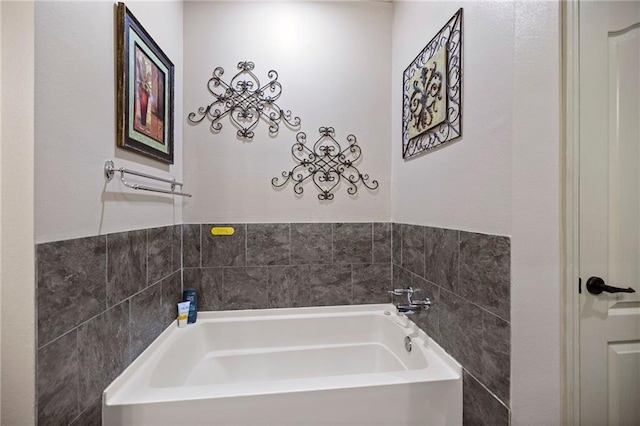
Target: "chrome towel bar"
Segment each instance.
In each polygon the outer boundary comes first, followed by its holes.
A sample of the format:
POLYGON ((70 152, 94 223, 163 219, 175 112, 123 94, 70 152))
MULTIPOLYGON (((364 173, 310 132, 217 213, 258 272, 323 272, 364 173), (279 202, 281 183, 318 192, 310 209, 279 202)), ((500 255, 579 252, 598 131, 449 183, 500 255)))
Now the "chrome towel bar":
POLYGON ((190 197, 193 195, 182 192, 183 183, 175 181, 175 178, 170 179, 162 178, 136 171, 128 169, 122 167, 118 168, 115 167, 113 161, 107 160, 104 167, 104 173, 107 180, 109 183, 113 178, 115 173, 120 171, 120 177, 123 184, 127 187, 135 190, 139 190, 162 193, 190 197), (133 184, 125 180, 125 174, 133 175, 145 178, 170 184, 170 189, 156 188, 138 184, 133 184), (180 191, 176 191, 176 187, 180 187, 180 191))

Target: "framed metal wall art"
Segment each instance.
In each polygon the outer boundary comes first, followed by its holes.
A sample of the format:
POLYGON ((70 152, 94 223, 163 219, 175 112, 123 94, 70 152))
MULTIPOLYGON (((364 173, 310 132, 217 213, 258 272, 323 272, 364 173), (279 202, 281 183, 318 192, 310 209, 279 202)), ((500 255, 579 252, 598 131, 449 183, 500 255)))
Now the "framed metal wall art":
POLYGON ((402 138, 403 142, 402 153, 404 159, 411 158, 462 136, 462 93, 463 11, 461 7, 404 71, 403 76, 403 121, 402 138))
POLYGON ((123 3, 118 3, 116 11, 117 48, 116 52, 117 76, 117 145, 137 152, 165 163, 174 164, 174 65, 123 3))

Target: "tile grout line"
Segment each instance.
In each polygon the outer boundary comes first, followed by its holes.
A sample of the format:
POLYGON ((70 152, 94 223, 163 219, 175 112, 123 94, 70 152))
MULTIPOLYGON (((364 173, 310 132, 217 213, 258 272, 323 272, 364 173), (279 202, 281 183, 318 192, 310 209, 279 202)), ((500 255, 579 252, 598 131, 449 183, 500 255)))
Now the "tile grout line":
POLYGON ((334 223, 331 223, 331 264, 334 264, 334 223))
POLYGON ((101 315, 104 311, 94 316, 80 324, 68 330, 51 340, 36 349, 39 351, 46 348, 77 329, 84 324, 92 319, 93 319, 101 315))
POLYGON ((163 317, 161 321, 162 321, 162 324, 164 324, 164 311, 163 307, 164 307, 163 301, 164 297, 164 285, 162 281, 159 282, 160 290, 160 298, 159 296, 160 301, 160 305, 159 309, 160 311, 160 315, 163 317))
POLYGON ((146 274, 144 286, 146 288, 149 284, 149 229, 145 229, 145 260, 146 274))
POLYGON ((80 411, 80 341, 79 343, 80 338, 79 334, 76 330, 76 352, 78 357, 76 366, 77 368, 76 382, 77 390, 77 409, 78 415, 74 421, 79 418, 82 413, 80 411))
MULTIPOLYGON (((480 324, 480 335, 481 339, 480 344, 480 353, 484 352, 485 342, 485 317, 484 312, 481 313, 480 324)), ((510 341, 509 344, 510 346, 510 341)), ((509 356, 510 358, 510 353, 509 356)))
POLYGON ((504 238, 511 240, 512 236, 509 235, 495 234, 470 230, 461 229, 453 228, 446 228, 429 225, 422 225, 415 223, 406 223, 406 225, 425 227, 430 227, 444 230, 464 232, 471 234, 504 238))
POLYGON ((132 320, 131 309, 132 303, 130 302, 129 301, 128 306, 128 345, 126 354, 128 363, 129 365, 132 361, 133 363, 132 340, 132 320))
POLYGON ((180 293, 182 296, 184 289, 184 239, 183 234, 184 232, 183 225, 180 225, 180 270, 179 268, 180 274, 180 293))
POLYGON ((371 264, 376 263, 375 258, 375 230, 374 232, 375 225, 373 221, 371 224, 371 264))
POLYGON ((403 239, 404 229, 404 225, 399 225, 399 230, 400 236, 399 240, 400 247, 399 245, 400 261, 400 265, 402 268, 403 262, 403 246, 404 244, 403 239))
POLYGON ((199 236, 198 234, 199 244, 199 267, 203 267, 203 257, 204 247, 203 228, 204 224, 198 224, 198 228, 199 236))
POLYGON ((99 313, 83 321, 72 328, 66 331, 55 338, 49 341, 45 344, 37 348, 37 350, 43 349, 48 346, 57 341, 68 334, 78 329, 84 325, 109 311, 130 300, 144 292, 148 290, 152 287, 160 283, 158 282, 148 287, 137 292, 123 300, 99 313))
POLYGON ((350 280, 351 284, 350 299, 350 304, 354 304, 354 279, 353 281, 354 275, 354 268, 353 264, 350 264, 350 280))
POLYGON ((108 257, 109 250, 108 235, 105 235, 105 302, 104 306, 105 310, 108 309, 109 295, 109 272, 109 255, 108 257))
POLYGON ((290 223, 288 223, 289 228, 289 261, 288 265, 291 265, 292 261, 292 224, 290 223))
POLYGON ((39 279, 38 244, 35 244, 34 248, 35 266, 34 268, 35 272, 34 311, 34 345, 36 349, 34 358, 35 364, 35 393, 34 402, 35 420, 37 423, 39 412, 39 395, 38 386, 39 360, 39 352, 38 348, 39 340, 38 328, 39 322, 39 299, 38 295, 39 283, 39 279))
POLYGON ((423 264, 422 277, 426 279, 426 227, 422 225, 422 243, 423 249, 422 258, 423 264))
POLYGON ((461 272, 460 274, 461 266, 461 239, 460 232, 459 230, 455 233, 457 234, 456 238, 457 242, 456 246, 457 256, 457 264, 456 285, 453 287, 456 288, 461 289, 462 285, 460 278, 461 272))
POLYGON ((220 294, 219 298, 220 302, 220 310, 225 310, 226 295, 225 292, 226 285, 225 281, 225 267, 221 267, 220 276, 220 294))
POLYGON ((466 368, 463 365, 463 370, 483 387, 486 392, 487 392, 503 406, 510 412, 510 407, 500 398, 493 392, 480 380, 474 375, 466 368))
POLYGON ((143 291, 169 278, 177 272, 180 271, 177 269, 171 272, 159 279, 149 284, 148 287, 140 291, 143 291))
POLYGON ((460 295, 456 292, 439 285, 423 277, 421 277, 417 274, 399 265, 394 265, 402 269, 413 276, 414 275, 423 279, 429 283, 440 288, 440 289, 449 293, 476 307, 485 312, 511 325, 511 322, 494 313, 480 305, 465 297, 460 295))
POLYGON ((437 320, 437 331, 438 339, 442 340, 441 339, 440 320, 441 316, 440 303, 442 289, 441 287, 437 287, 437 299, 436 303, 438 304, 437 315, 436 314, 437 320))
POLYGON ((174 223, 171 227, 171 234, 170 232, 171 237, 170 241, 171 249, 171 262, 170 262, 172 271, 175 271, 175 264, 174 266, 175 255, 174 251, 175 247, 175 225, 174 223))

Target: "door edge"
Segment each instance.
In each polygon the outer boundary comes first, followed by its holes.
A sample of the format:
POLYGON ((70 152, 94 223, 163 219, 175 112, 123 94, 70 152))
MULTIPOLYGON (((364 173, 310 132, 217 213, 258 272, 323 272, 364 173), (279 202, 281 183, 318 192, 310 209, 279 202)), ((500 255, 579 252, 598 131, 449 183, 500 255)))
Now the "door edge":
POLYGON ((562 263, 564 282, 564 316, 563 339, 564 346, 562 387, 563 391, 563 423, 567 425, 580 425, 580 383, 579 364, 580 332, 579 309, 579 198, 579 80, 579 0, 568 0, 562 3, 563 41, 563 121, 564 125, 563 134, 564 138, 563 157, 563 201, 562 263))

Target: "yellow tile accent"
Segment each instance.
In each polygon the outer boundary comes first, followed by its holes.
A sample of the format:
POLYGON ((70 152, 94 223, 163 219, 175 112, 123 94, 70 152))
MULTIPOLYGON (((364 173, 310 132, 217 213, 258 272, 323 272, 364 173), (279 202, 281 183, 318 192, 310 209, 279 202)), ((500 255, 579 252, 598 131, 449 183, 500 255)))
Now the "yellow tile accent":
POLYGON ((234 235, 235 231, 233 227, 212 227, 211 230, 211 234, 215 236, 229 236, 234 235))

